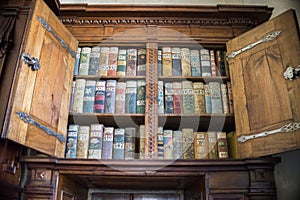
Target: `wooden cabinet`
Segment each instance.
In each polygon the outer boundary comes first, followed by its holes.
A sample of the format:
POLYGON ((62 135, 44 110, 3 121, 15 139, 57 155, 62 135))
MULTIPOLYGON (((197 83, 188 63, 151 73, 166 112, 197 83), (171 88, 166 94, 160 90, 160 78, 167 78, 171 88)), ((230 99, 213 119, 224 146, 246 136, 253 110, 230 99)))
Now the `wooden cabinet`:
MULTIPOLYGON (((230 6, 226 5, 210 6, 134 6, 115 5, 109 6, 85 5, 60 5, 60 21, 42 0, 32 1, 32 6, 24 31, 13 76, 10 82, 11 90, 4 90, 9 98, 3 98, 7 104, 2 110, 2 137, 28 148, 45 154, 51 157, 22 157, 22 162, 29 168, 24 192, 26 200, 43 198, 58 199, 86 198, 88 189, 111 189, 120 191, 142 189, 181 191, 185 199, 226 199, 275 198, 275 188, 273 180, 273 167, 279 160, 258 157, 300 148, 299 125, 299 106, 297 100, 299 96, 299 80, 286 80, 283 75, 288 66, 297 66, 299 62, 299 41, 293 11, 289 11, 280 16, 262 24, 269 19, 272 9, 264 6, 230 6), (117 115, 113 114, 95 115, 78 115, 78 120, 89 122, 91 118, 101 119, 110 125, 118 125, 117 120, 124 125, 132 120, 138 124, 145 124, 146 132, 146 150, 149 160, 118 161, 114 160, 64 159, 68 120, 68 114, 76 50, 78 46, 96 46, 100 44, 107 46, 134 47, 143 47, 147 48, 146 59, 146 113, 141 115, 117 115), (230 69, 230 77, 218 77, 210 80, 232 81, 235 114, 170 115, 166 114, 158 115, 157 106, 157 81, 161 80, 170 81, 183 79, 176 77, 159 77, 157 66, 158 48, 169 45, 184 47, 198 45, 208 48, 227 50, 228 54, 238 52, 229 59, 230 69), (153 148, 157 142, 156 136, 158 125, 174 129, 180 127, 183 122, 185 127, 191 125, 196 129, 206 129, 211 125, 214 129, 237 132, 239 159, 213 160, 156 160, 151 157, 154 152, 153 148), (265 42, 261 39, 274 31, 281 31, 277 36, 265 42)), ((203 77, 186 77, 193 81, 203 80, 203 77)), ((95 196, 99 195, 94 191, 95 196)))

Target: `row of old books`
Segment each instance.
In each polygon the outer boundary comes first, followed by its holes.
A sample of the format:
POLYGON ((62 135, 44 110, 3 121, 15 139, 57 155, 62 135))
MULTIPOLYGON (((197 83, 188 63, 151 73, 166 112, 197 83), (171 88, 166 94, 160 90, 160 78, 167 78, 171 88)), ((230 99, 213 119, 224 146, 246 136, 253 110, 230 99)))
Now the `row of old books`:
POLYGON ((113 80, 97 80, 76 79, 73 83, 73 87, 71 96, 70 109, 69 111, 72 113, 120 113, 118 114, 127 113, 145 113, 145 90, 146 85, 145 80, 129 80, 125 82, 113 80))
POLYGON ((204 83, 202 82, 194 82, 186 80, 182 81, 168 82, 158 81, 158 114, 198 114, 209 113, 216 114, 225 113, 223 114, 233 113, 233 100, 231 86, 230 82, 225 83, 215 82, 204 83))
POLYGON ((104 47, 96 46, 94 47, 79 47, 77 51, 75 64, 74 71, 74 75, 79 75, 110 76, 145 76, 146 70, 146 49, 142 48, 136 49, 137 48, 125 49, 114 46, 112 47, 104 47))
POLYGON ((192 76, 213 77, 220 76, 229 76, 229 66, 226 60, 226 51, 220 50, 207 49, 203 48, 199 50, 197 49, 184 48, 174 47, 162 47, 162 49, 158 51, 158 70, 159 76, 181 76, 185 77, 192 76))
MULTIPOLYGON (((145 126, 141 125, 137 128, 132 127, 122 128, 106 127, 102 124, 92 124, 89 126, 81 126, 73 124, 70 124, 68 130, 65 157, 70 158, 108 159, 145 159, 148 157, 145 153, 145 126)), ((194 132, 194 130, 190 128, 184 128, 180 130, 163 129, 163 127, 158 127, 157 140, 157 146, 154 147, 156 154, 153 158, 162 159, 217 159, 228 158, 228 149, 226 132, 218 132, 214 131, 202 132, 194 132)))

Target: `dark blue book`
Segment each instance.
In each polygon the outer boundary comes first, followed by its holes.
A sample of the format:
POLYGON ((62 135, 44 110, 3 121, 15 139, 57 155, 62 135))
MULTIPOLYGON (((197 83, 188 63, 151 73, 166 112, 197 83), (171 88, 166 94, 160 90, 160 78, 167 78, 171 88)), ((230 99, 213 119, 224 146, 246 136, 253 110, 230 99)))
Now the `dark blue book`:
POLYGON ((124 159, 125 151, 125 129, 123 128, 116 128, 114 132, 113 147, 113 159, 124 159))
POLYGON ((125 100, 125 112, 128 113, 136 113, 137 94, 137 81, 127 81, 126 83, 125 100))
POLYGON ((146 98, 145 100, 146 94, 146 85, 145 80, 138 80, 137 83, 137 100, 136 113, 139 113, 144 114, 145 112, 145 106, 146 98))
POLYGON ((78 133, 79 129, 79 125, 71 124, 70 124, 68 129, 67 132, 66 150, 65 151, 65 158, 76 158, 77 149, 78 133))
POLYGON ((84 94, 83 101, 83 113, 93 113, 94 111, 94 107, 95 91, 96 81, 92 80, 87 80, 86 82, 84 94))
POLYGON ((80 55, 81 53, 81 49, 79 46, 76 53, 74 68, 74 74, 75 76, 78 75, 79 71, 80 55))
POLYGON ((106 88, 105 105, 105 113, 114 113, 115 111, 115 105, 116 89, 116 85, 117 81, 115 80, 107 80, 106 83, 106 88))
POLYGON ((174 113, 174 109, 173 92, 173 83, 165 83, 165 113, 169 114, 173 114, 174 113))
POLYGON ((194 76, 201 76, 202 72, 201 74, 201 70, 200 57, 199 50, 195 50, 195 49, 190 51, 191 53, 190 52, 191 57, 190 55, 191 63, 191 75, 194 76))
POLYGON ((211 93, 209 84, 205 84, 204 86, 205 100, 205 107, 206 113, 212 113, 212 109, 211 98, 211 93))
POLYGON ((113 139, 114 127, 106 127, 105 126, 103 135, 102 150, 102 154, 101 158, 104 159, 112 159, 113 145, 113 139))
POLYGON ((97 47, 92 47, 91 50, 89 64, 88 75, 98 75, 99 64, 100 58, 100 51, 101 47, 95 46, 97 47))
POLYGON ((157 62, 158 68, 158 76, 162 76, 162 50, 158 50, 158 62, 157 60, 158 64, 157 62))

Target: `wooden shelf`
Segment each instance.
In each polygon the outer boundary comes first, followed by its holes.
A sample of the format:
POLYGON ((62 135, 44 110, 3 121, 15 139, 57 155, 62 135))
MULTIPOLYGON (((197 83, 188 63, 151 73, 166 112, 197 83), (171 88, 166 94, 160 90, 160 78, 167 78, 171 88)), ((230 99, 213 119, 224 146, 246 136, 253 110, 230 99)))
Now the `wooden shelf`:
POLYGON ((187 80, 192 81, 200 81, 206 83, 215 81, 220 82, 226 82, 230 80, 230 78, 226 76, 209 77, 195 76, 188 76, 184 77, 180 76, 160 76, 159 79, 166 82, 179 81, 187 80))

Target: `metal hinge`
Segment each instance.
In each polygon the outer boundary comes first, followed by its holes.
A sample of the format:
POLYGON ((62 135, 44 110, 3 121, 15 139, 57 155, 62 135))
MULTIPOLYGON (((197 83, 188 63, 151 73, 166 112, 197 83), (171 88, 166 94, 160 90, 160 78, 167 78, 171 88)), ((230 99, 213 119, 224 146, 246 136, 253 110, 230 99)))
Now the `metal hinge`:
POLYGON ((292 80, 298 78, 300 75, 300 65, 296 66, 298 67, 287 67, 287 68, 283 74, 284 78, 287 79, 292 80))

